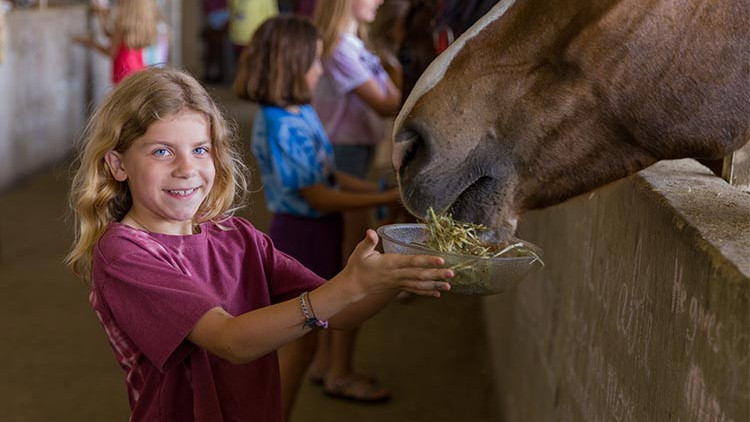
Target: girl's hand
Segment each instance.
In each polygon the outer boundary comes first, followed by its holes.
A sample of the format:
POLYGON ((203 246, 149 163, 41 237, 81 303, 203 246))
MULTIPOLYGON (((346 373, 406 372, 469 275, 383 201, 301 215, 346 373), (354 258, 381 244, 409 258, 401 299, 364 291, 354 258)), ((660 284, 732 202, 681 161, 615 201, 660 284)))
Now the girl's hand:
POLYGON ((454 276, 452 269, 438 268, 444 264, 443 259, 435 256, 417 255, 383 254, 375 250, 378 240, 378 236, 374 230, 368 230, 365 239, 359 243, 349 258, 346 266, 342 272, 358 290, 367 295, 398 289, 425 296, 440 297, 442 291, 450 291, 450 285, 446 280, 454 276))

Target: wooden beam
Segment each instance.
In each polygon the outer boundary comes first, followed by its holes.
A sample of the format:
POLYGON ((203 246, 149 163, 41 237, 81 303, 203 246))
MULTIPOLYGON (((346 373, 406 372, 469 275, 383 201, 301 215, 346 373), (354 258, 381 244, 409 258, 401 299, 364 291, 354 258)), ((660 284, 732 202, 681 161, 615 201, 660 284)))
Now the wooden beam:
POLYGON ((750 191, 750 143, 748 143, 724 159, 722 173, 722 177, 731 185, 746 191, 750 191))

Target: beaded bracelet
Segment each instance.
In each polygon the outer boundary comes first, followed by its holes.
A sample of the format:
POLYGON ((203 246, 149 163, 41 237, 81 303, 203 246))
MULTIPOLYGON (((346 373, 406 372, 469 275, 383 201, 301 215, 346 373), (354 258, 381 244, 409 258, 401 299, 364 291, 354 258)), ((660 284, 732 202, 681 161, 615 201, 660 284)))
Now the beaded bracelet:
POLYGON ((305 320, 303 324, 303 328, 308 327, 312 329, 324 329, 328 328, 328 320, 319 320, 316 316, 309 300, 309 292, 303 292, 299 297, 300 304, 305 320))

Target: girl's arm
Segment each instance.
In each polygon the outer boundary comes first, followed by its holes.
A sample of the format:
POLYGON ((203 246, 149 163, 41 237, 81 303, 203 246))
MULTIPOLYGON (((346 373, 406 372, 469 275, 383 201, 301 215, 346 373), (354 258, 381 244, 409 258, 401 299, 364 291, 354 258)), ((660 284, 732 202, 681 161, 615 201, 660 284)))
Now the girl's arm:
POLYGON ((369 191, 365 192, 361 191, 340 191, 332 189, 321 183, 300 190, 300 194, 309 205, 318 212, 330 212, 352 210, 375 207, 383 205, 396 204, 400 198, 400 194, 397 187, 386 191, 369 191))
POLYGON ((92 2, 92 9, 96 12, 99 24, 103 32, 108 38, 112 36, 111 30, 109 24, 109 9, 106 5, 100 4, 96 2, 92 2))
POLYGON ((347 191, 370 192, 380 191, 377 183, 357 177, 347 173, 339 171, 335 172, 337 182, 342 189, 347 191))
POLYGON ((87 36, 74 36, 73 39, 76 42, 86 47, 94 49, 99 52, 108 56, 112 56, 111 47, 98 42, 92 38, 87 36))
POLYGON ((371 78, 364 83, 356 87, 353 92, 361 99, 380 115, 384 117, 396 115, 399 110, 401 105, 401 92, 389 78, 386 80, 386 92, 382 92, 375 79, 371 78))
POLYGON ((117 53, 117 48, 122 39, 121 34, 115 33, 109 36, 110 42, 109 46, 98 42, 91 37, 83 36, 74 37, 73 40, 87 47, 93 48, 101 53, 110 57, 114 59, 117 53))
MULTIPOLYGON (((357 246, 343 271, 328 282, 309 293, 309 303, 318 319, 330 321, 331 328, 349 328, 355 326, 384 306, 389 298, 399 290, 406 290, 417 294, 438 297, 441 291, 447 291, 451 287, 444 280, 454 276, 450 269, 434 268, 444 264, 442 258, 415 255, 382 254, 374 250, 378 238, 374 231, 369 230, 366 239, 357 246)), ((246 363, 254 360, 309 332, 310 328, 303 326, 304 318, 298 298, 259 309, 234 317, 219 307, 213 308, 200 318, 186 338, 191 342, 232 363, 246 363)))

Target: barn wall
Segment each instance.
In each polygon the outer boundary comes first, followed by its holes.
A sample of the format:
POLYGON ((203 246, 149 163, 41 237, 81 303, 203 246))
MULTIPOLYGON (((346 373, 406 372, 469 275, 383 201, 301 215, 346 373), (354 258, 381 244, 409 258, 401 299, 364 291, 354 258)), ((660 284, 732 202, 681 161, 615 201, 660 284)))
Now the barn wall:
POLYGON ((734 190, 692 159, 658 163, 637 175, 549 209, 527 214, 519 228, 519 235, 543 247, 546 267, 536 272, 511 293, 483 298, 483 302, 494 363, 499 409, 506 421, 748 421, 750 414, 750 195, 734 190))
MULTIPOLYGON (((59 160, 70 151, 71 145, 84 121, 90 86, 86 84, 87 78, 94 76, 93 53, 87 53, 85 49, 74 45, 70 38, 74 35, 86 33, 88 23, 85 6, 65 6, 45 9, 13 10, 6 18, 8 27, 4 61, 0 65, 0 182, 0 191, 22 177, 59 160)), ((104 78, 109 78, 108 68, 103 70, 104 78)))

